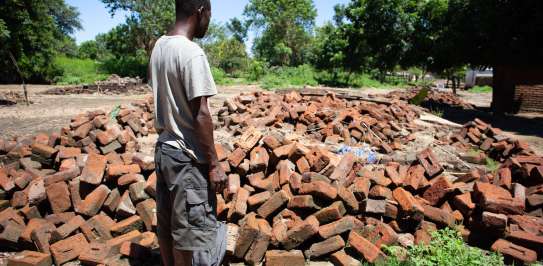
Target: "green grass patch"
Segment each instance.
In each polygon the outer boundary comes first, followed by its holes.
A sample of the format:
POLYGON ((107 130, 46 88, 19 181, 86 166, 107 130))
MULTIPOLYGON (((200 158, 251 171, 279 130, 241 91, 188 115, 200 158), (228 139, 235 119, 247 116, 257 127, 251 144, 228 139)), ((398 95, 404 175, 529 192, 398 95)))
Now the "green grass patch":
POLYGON ((60 56, 55 59, 55 63, 63 72, 63 76, 58 76, 54 78, 55 83, 61 85, 84 84, 93 84, 95 81, 104 80, 110 75, 99 70, 99 65, 96 61, 89 59, 69 58, 64 56, 60 56))
POLYGON ((290 88, 300 88, 304 86, 315 86, 319 85, 316 79, 316 73, 312 67, 307 65, 303 65, 298 67, 282 67, 272 68, 260 79, 260 83, 263 88, 268 90, 290 88))
POLYGON ((491 93, 493 90, 493 88, 489 86, 476 86, 468 90, 468 92, 473 93, 491 93))
POLYGON ((446 228, 432 233, 432 239, 429 245, 417 245, 412 247, 407 250, 407 259, 403 262, 394 254, 398 254, 399 247, 388 247, 383 249, 388 256, 387 261, 375 264, 377 265, 404 266, 431 266, 435 265, 452 266, 473 266, 486 265, 499 266, 504 265, 503 257, 496 253, 485 251, 475 247, 471 247, 465 244, 459 231, 451 228, 446 228))

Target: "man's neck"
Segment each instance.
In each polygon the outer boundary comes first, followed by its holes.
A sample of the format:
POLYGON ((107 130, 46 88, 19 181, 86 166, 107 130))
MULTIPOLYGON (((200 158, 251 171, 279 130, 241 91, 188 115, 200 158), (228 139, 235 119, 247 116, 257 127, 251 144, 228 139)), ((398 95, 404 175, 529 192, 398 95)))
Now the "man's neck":
POLYGON ((194 37, 194 28, 191 24, 191 18, 187 18, 189 19, 181 20, 177 19, 175 24, 173 28, 167 33, 168 36, 172 36, 179 35, 184 36, 188 39, 192 41, 194 37))

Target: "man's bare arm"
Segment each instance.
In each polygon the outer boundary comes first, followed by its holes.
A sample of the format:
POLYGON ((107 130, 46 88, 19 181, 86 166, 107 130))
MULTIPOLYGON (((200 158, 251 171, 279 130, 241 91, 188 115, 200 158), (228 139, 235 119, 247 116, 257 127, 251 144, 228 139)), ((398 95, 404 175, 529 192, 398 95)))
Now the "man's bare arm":
POLYGON ((223 191, 226 185, 226 176, 218 161, 218 160, 214 144, 214 136, 213 131, 214 129, 211 114, 208 107, 207 97, 198 97, 191 101, 191 107, 194 117, 195 124, 194 125, 194 129, 197 133, 199 137, 197 139, 199 146, 209 163, 209 176, 211 188, 215 191, 219 193, 223 191))

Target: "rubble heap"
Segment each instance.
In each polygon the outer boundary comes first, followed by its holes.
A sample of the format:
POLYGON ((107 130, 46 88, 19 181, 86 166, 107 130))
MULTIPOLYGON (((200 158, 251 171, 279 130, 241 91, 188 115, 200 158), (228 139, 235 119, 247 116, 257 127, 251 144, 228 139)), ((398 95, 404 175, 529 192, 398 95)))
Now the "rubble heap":
POLYGON ((0 106, 9 106, 13 105, 26 103, 25 97, 24 97, 23 93, 22 93, 11 91, 7 92, 1 92, 0 95, 0 106))
POLYGON ((418 127, 412 122, 419 117, 419 111, 401 100, 381 104, 358 100, 349 100, 338 98, 335 94, 329 93, 322 96, 306 96, 294 91, 285 94, 263 93, 243 94, 239 96, 225 101, 224 107, 218 111, 218 119, 221 127, 242 132, 248 127, 286 129, 308 137, 317 141, 331 144, 344 143, 348 145, 355 145, 359 143, 368 143, 375 147, 379 147, 381 152, 387 154, 399 149, 407 142, 413 140, 412 132, 417 131, 418 127))
MULTIPOLYGON (((465 109, 474 109, 474 106, 464 101, 456 95, 450 92, 439 91, 432 89, 428 91, 428 94, 422 103, 422 106, 429 108, 437 108, 445 106, 452 107, 457 107, 465 109)), ((392 98, 399 99, 405 101, 409 101, 415 97, 422 90, 419 88, 413 88, 406 90, 398 90, 388 93, 387 96, 392 98)))
MULTIPOLYGON (((499 158, 503 163, 498 171, 490 172, 476 167, 464 174, 446 172, 430 147, 419 152, 412 163, 367 164, 352 153, 339 155, 329 150, 324 141, 335 135, 337 140, 354 145, 359 141, 352 133, 364 123, 377 135, 381 133, 386 141, 373 144, 391 143, 410 134, 397 134, 409 127, 416 114, 406 103, 376 104, 361 101, 349 102, 331 95, 308 97, 295 93, 284 94, 257 93, 228 100, 218 114, 218 126, 236 134, 234 138, 215 145, 221 165, 228 175, 229 189, 217 195, 217 213, 228 225, 227 253, 232 260, 254 265, 263 261, 268 265, 304 265, 305 260, 328 260, 337 265, 358 265, 361 260, 375 262, 386 258, 382 245, 397 245, 403 248, 429 242, 431 231, 460 223, 462 235, 468 243, 500 252, 509 258, 528 263, 535 262, 543 250, 543 181, 542 176, 543 158, 535 155, 521 142, 502 138, 499 130, 479 120, 470 123, 450 138, 450 143, 462 149, 480 147, 484 156, 499 158), (293 129, 303 133, 298 140, 271 129, 293 129), (306 137, 317 141, 308 144, 306 137), (484 143, 492 148, 482 149, 484 143)), ((153 133, 152 99, 111 112, 91 112, 75 117, 69 127, 62 129, 60 133, 13 141, 0 141, 0 159, 5 163, 0 169, 0 240, 1 246, 23 251, 9 260, 16 265, 49 265, 53 261, 58 265, 78 258, 84 265, 115 264, 129 258, 131 263, 140 264, 157 248, 156 229, 156 178, 152 156, 142 154, 136 137, 153 133)))
POLYGON ((126 94, 145 94, 150 92, 151 90, 149 86, 143 83, 142 79, 138 77, 134 78, 128 77, 123 78, 117 75, 113 74, 107 80, 101 81, 97 81, 93 84, 85 85, 69 86, 54 88, 48 90, 42 93, 48 95, 84 94, 91 94, 98 93, 111 95, 126 94))

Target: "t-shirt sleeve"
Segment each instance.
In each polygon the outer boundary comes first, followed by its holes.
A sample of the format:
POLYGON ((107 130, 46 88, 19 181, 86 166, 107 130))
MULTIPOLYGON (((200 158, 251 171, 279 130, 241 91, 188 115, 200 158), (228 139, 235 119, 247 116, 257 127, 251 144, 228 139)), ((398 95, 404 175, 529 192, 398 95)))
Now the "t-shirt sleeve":
POLYGON ((186 92, 187 98, 190 101, 196 98, 206 96, 212 96, 217 94, 217 90, 210 68, 206 55, 199 55, 187 61, 182 69, 182 73, 183 77, 182 82, 186 92))

